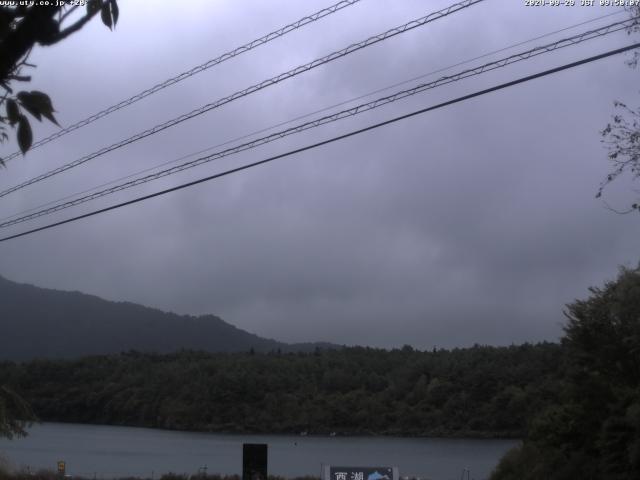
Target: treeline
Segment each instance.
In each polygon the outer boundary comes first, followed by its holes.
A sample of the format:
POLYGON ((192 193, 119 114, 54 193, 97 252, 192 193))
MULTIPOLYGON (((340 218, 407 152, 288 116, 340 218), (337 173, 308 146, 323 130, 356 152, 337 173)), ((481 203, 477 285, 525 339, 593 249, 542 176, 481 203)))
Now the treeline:
POLYGON ((551 343, 504 347, 476 346, 472 348, 421 352, 408 347, 391 351, 357 347, 311 353, 217 354, 190 351, 161 355, 132 352, 117 355, 88 357, 77 360, 40 360, 23 363, 0 362, 0 381, 23 395, 41 420, 150 427, 202 431, 272 433, 363 434, 520 437, 526 433, 529 419, 557 399, 562 388, 560 372, 565 361, 560 346, 551 343))
MULTIPOLYGON (((22 470, 14 472, 9 471, 0 465, 0 480, 60 480, 60 475, 56 472, 49 470, 40 470, 36 472, 30 472, 22 470)), ((200 473, 192 475, 169 473, 159 476, 159 480, 242 480, 241 475, 232 475, 204 474, 200 473)), ((317 477, 309 476, 288 478, 272 475, 268 475, 267 480, 321 480, 317 477)), ((74 480, 94 480, 94 477, 86 477, 74 475, 74 480)), ((113 480, 141 480, 140 477, 120 477, 113 480)))

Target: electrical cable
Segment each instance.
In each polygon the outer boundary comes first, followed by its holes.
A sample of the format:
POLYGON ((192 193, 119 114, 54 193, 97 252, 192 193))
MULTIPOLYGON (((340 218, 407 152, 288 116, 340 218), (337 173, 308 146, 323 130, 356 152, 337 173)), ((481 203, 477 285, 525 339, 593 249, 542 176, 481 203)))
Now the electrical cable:
POLYGON ((310 150, 400 121, 409 118, 428 112, 513 86, 589 63, 634 49, 640 48, 640 42, 580 60, 504 83, 425 108, 337 136, 261 160, 189 182, 127 201, 33 229, 6 237, 0 238, 0 242, 3 242, 45 230, 117 209, 199 184, 219 178, 299 153, 310 150))
POLYGON ((83 164, 100 156, 164 130, 226 104, 298 75, 372 45, 440 19, 486 0, 464 0, 432 13, 381 33, 320 58, 259 83, 175 118, 146 130, 126 139, 92 153, 0 192, 0 198, 4 196, 83 164))
MULTIPOLYGON (((342 0, 337 3, 298 20, 266 35, 245 44, 208 61, 157 84, 130 97, 54 133, 34 143, 29 150, 32 150, 85 126, 112 113, 135 103, 159 91, 233 58, 285 35, 301 27, 314 22, 361 1, 359 0, 342 0)), ((20 155, 21 151, 15 151, 2 160, 6 162, 20 155)))
POLYGON ((627 28, 633 23, 634 19, 624 20, 597 29, 588 31, 516 54, 470 69, 448 76, 442 77, 432 82, 421 84, 409 89, 337 112, 237 146, 220 151, 137 179, 26 215, 10 220, 0 222, 0 229, 47 215, 99 198, 161 178, 222 158, 255 148, 290 135, 298 133, 362 113, 431 89, 484 73, 563 48, 579 44, 585 41, 604 36, 627 28))
POLYGON ((623 14, 626 11, 621 10, 600 16, 525 40, 442 68, 390 85, 329 106, 293 118, 234 138, 198 151, 183 155, 179 157, 148 168, 143 169, 78 192, 38 205, 16 213, 0 218, 0 222, 30 213, 56 203, 64 201, 116 183, 186 159, 254 136, 314 115, 354 102, 408 83, 446 71, 459 66, 465 65, 477 60, 484 58, 560 33, 606 18, 623 14))
POLYGON ((15 213, 1 218, 0 222, 23 215, 59 202, 73 198, 116 183, 186 159, 254 136, 303 119, 371 96, 436 74, 484 58, 554 35, 609 17, 626 13, 623 9, 597 17, 537 36, 466 60, 426 73, 417 76, 349 99, 284 121, 231 139, 191 153, 186 154, 168 161, 114 179, 86 189, 15 213))

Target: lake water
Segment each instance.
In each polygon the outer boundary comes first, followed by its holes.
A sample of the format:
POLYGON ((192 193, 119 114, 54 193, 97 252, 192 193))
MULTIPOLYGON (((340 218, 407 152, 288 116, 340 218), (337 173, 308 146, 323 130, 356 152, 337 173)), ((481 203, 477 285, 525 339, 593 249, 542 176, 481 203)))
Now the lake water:
POLYGON ((290 477, 308 475, 320 476, 321 464, 348 466, 398 466, 401 476, 416 476, 424 479, 443 480, 459 480, 465 467, 471 471, 469 479, 486 479, 503 454, 518 442, 514 440, 440 439, 423 439, 388 437, 330 437, 275 435, 244 435, 179 432, 140 428, 46 423, 31 427, 28 437, 11 440, 0 439, 0 453, 13 467, 46 468, 55 470, 57 461, 65 460, 68 474, 85 476, 97 479, 131 475, 158 479, 161 474, 168 472, 193 474, 206 464, 208 473, 242 474, 242 443, 268 443, 269 474, 290 477))

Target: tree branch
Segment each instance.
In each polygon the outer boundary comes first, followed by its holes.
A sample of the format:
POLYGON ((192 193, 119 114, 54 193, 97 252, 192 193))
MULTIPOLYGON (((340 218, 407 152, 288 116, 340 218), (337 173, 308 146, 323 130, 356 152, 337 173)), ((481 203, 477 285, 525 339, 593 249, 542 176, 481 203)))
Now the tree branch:
POLYGON ((19 75, 12 75, 14 74, 7 76, 8 80, 13 80, 26 82, 31 81, 31 76, 19 75))
POLYGON ((66 12, 60 16, 59 23, 60 26, 64 20, 79 7, 76 5, 74 6, 66 12))
POLYGON ((56 43, 62 40, 73 33, 78 31, 89 21, 96 15, 99 9, 89 13, 88 13, 83 17, 73 24, 56 34, 51 36, 46 43, 40 42, 43 45, 51 45, 56 43))

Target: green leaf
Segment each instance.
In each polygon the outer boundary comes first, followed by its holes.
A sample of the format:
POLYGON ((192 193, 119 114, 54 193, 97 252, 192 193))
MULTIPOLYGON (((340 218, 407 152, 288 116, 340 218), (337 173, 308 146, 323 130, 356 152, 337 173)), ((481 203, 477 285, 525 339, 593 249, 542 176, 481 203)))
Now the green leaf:
POLYGON ((117 0, 105 0, 101 7, 101 17, 102 21, 108 28, 113 29, 118 21, 119 15, 119 8, 117 4, 117 0))
POLYGON ((110 5, 109 3, 104 3, 102 6, 101 11, 101 15, 102 21, 108 28, 112 29, 112 24, 113 26, 110 5))
POLYGON ((32 115, 40 121, 41 121, 41 113, 38 105, 33 102, 29 92, 22 91, 17 94, 17 97, 20 103, 20 105, 24 108, 32 115))
POLYGON ((7 99, 6 104, 6 111, 7 115, 10 125, 13 125, 18 122, 19 116, 19 108, 17 102, 13 99, 7 99))
POLYGON ((113 19, 113 22, 114 28, 117 23, 119 16, 119 8, 117 4, 117 0, 109 0, 110 5, 113 19))
POLYGON ((34 90, 30 92, 30 101, 38 108, 40 113, 52 122, 59 126, 58 122, 53 115, 54 110, 49 96, 42 92, 34 90))
POLYGON ((59 123, 57 121, 54 116, 51 112, 43 112, 43 115, 50 121, 60 127, 59 123))
POLYGON ((41 111, 49 110, 47 111, 53 111, 53 107, 49 96, 41 91, 32 90, 28 95, 29 99, 35 104, 39 106, 41 111))
POLYGON ((58 122, 53 115, 54 110, 50 99, 48 95, 42 92, 36 90, 29 92, 20 92, 17 97, 23 107, 39 120, 41 120, 41 116, 44 116, 52 122, 59 126, 58 122))
POLYGON ((23 155, 28 151, 32 144, 33 139, 31 127, 27 118, 25 115, 20 115, 18 125, 17 135, 18 143, 23 155))
POLYGON ((0 166, 2 167, 6 167, 5 162, 0 156, 0 166))

